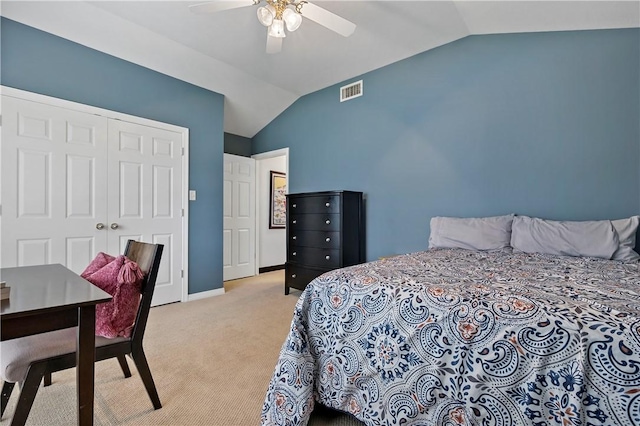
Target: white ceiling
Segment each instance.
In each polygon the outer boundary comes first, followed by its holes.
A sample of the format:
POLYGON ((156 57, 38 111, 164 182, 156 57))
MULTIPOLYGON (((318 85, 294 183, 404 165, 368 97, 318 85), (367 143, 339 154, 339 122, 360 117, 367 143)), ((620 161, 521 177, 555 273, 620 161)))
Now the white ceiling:
POLYGON ((247 137, 253 136, 301 96, 472 34, 483 34, 640 27, 640 1, 539 1, 332 1, 314 0, 316 4, 357 24, 357 29, 351 37, 345 38, 307 19, 296 32, 286 34, 281 54, 266 54, 266 29, 257 20, 254 6, 201 15, 192 14, 187 6, 200 1, 12 1, 2 0, 0 13, 7 17, 225 95, 224 131, 247 137))

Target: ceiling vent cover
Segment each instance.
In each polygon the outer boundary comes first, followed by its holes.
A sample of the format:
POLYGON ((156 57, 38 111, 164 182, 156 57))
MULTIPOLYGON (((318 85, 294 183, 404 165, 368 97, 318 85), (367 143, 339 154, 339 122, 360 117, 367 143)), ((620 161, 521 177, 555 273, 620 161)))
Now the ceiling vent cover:
POLYGON ((363 80, 344 86, 340 88, 340 102, 342 102, 358 97, 362 96, 363 92, 363 80))

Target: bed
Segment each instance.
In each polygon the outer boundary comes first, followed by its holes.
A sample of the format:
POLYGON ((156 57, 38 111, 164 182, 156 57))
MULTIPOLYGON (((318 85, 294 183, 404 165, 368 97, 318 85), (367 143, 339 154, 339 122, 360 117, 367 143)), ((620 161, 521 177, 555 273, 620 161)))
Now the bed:
MULTIPOLYGON (((262 412, 262 425, 305 425, 316 403, 349 413, 368 425, 621 425, 640 425, 640 268, 637 260, 625 262, 589 256, 574 256, 515 250, 507 246, 495 251, 456 247, 433 247, 425 251, 396 256, 329 272, 313 280, 302 293, 296 305, 291 327, 270 382, 262 412)), ((615 245, 623 243, 614 228, 615 245)))

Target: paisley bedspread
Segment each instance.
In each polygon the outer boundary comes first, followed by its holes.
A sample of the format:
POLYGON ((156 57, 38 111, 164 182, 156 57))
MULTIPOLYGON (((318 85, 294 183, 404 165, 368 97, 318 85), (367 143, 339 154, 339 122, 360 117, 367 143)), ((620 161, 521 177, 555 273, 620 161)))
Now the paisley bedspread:
POLYGON ((316 402, 354 415, 367 425, 582 425, 640 425, 640 265, 605 260, 505 252, 491 253, 452 249, 441 249, 403 255, 329 272, 311 281, 297 303, 289 335, 284 344, 266 396, 262 414, 262 425, 305 425, 316 402))

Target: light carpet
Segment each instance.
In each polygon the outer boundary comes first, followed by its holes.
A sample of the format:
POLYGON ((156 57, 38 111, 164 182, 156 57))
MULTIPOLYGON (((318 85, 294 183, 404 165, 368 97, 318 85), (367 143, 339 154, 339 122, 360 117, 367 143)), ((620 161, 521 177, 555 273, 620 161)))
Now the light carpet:
MULTIPOLYGON (((292 290, 290 295, 284 296, 284 271, 274 271, 250 278, 225 282, 225 295, 183 303, 177 303, 152 308, 144 340, 144 347, 163 407, 158 410, 154 410, 132 361, 128 359, 133 377, 125 379, 115 359, 103 361, 96 364, 94 422, 95 426, 118 425, 232 426, 259 425, 263 400, 282 345, 288 332, 299 291, 292 290)), ((76 424, 75 369, 54 373, 52 386, 40 388, 28 419, 27 425, 55 426, 76 424)), ((354 426, 363 424, 346 414, 319 408, 312 415, 309 426, 354 426)), ((0 425, 8 425, 20 392, 16 386, 0 425)))

